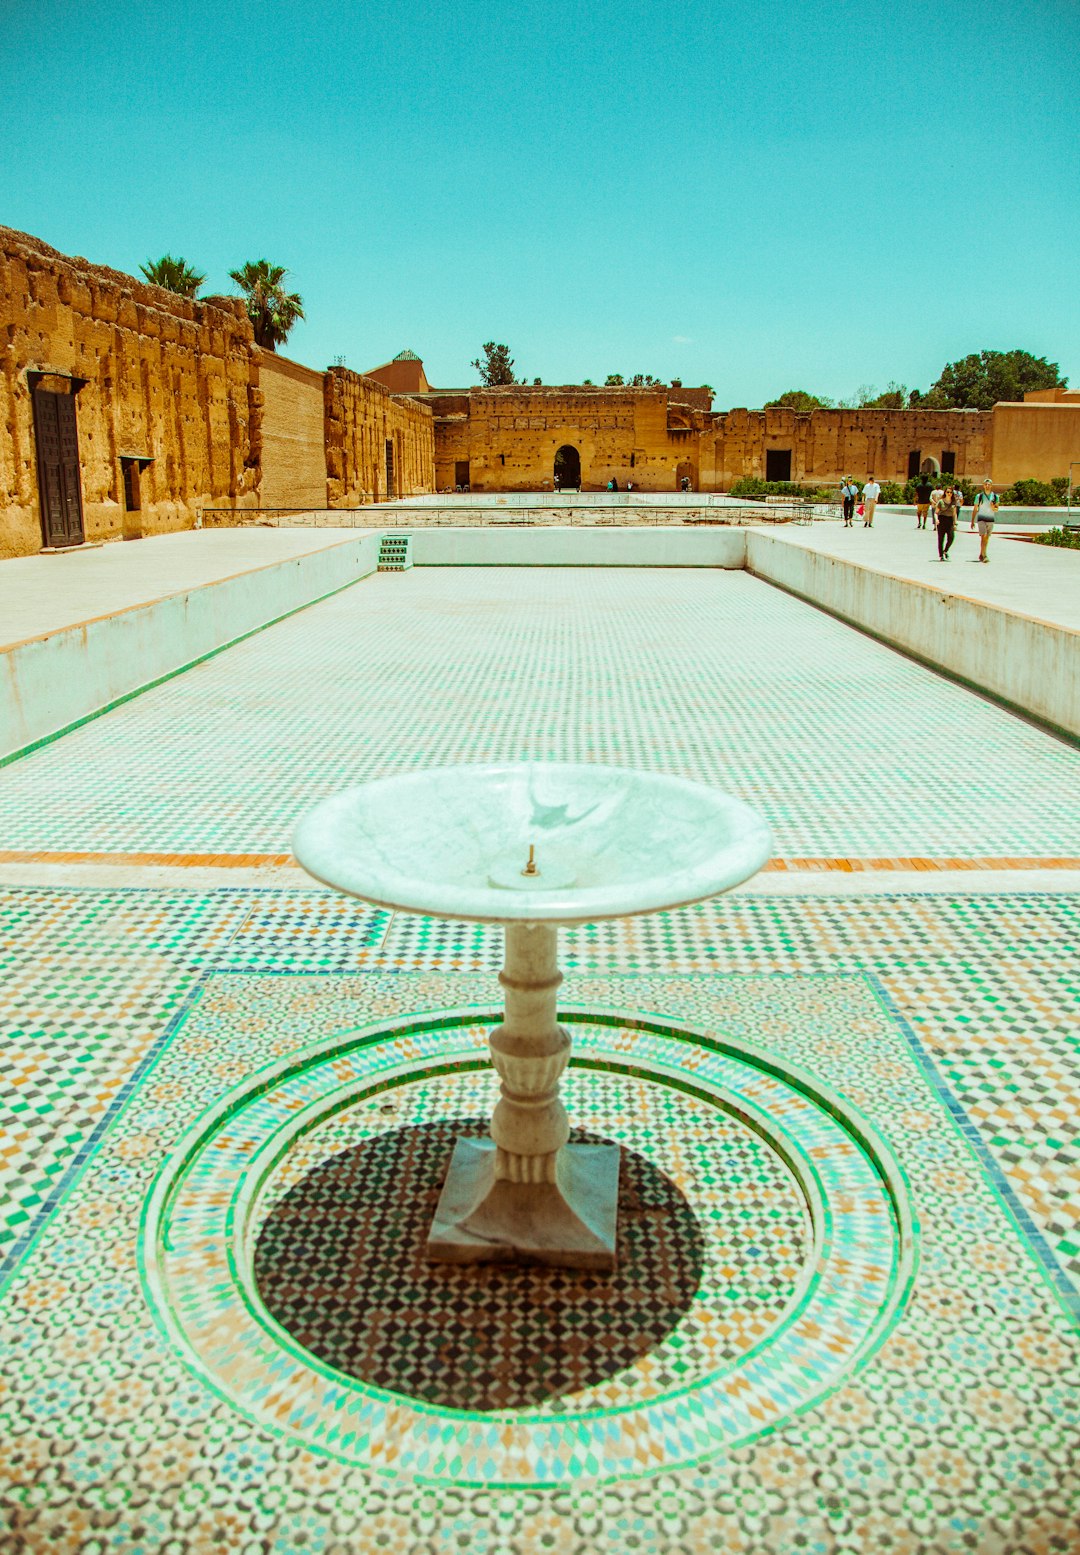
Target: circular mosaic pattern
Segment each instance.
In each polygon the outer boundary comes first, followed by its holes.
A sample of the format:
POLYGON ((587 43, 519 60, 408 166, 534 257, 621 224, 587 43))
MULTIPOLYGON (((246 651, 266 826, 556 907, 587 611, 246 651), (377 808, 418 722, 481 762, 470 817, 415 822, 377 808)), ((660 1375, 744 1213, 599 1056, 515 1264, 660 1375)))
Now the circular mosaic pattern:
MULTIPOLYGON (((704 1242, 692 1210, 672 1180, 635 1152, 622 1150, 619 1191, 620 1239, 618 1269, 611 1275, 562 1268, 432 1264, 425 1255, 425 1241, 456 1135, 484 1135, 482 1118, 459 1119, 387 1131, 321 1162, 282 1198, 257 1235, 254 1262, 255 1285, 268 1312, 313 1356, 350 1377, 423 1402, 464 1410, 488 1411, 542 1406, 549 1400, 574 1397, 631 1367, 639 1357, 658 1347, 691 1307, 703 1273, 704 1242)), ((576 1129, 575 1139, 599 1142, 576 1129)))
POLYGON ((913 1256, 901 1182, 884 1147, 840 1099, 742 1045, 651 1022, 565 1011, 576 1054, 564 1088, 583 1137, 616 1139, 624 1149, 619 1275, 425 1265, 421 1249, 454 1128, 431 1118, 483 1120, 490 1113, 496 1082, 486 1062, 487 1019, 474 1010, 342 1035, 278 1062, 213 1107, 188 1134, 151 1193, 142 1247, 146 1288, 160 1321, 192 1366, 259 1422, 349 1461, 430 1480, 535 1485, 654 1472, 745 1441, 829 1390, 879 1343, 905 1294, 913 1256))

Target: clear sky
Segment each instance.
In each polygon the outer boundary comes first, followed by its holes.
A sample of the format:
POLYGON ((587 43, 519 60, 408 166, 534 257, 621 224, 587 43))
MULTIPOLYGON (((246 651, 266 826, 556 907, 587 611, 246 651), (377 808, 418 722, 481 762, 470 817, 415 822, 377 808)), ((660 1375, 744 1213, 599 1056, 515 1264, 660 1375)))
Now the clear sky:
POLYGON ((702 0, 695 6, 668 0, 361 0, 186 0, 170 7, 121 0, 0 0, 0 222, 35 234, 61 250, 137 274, 139 263, 170 251, 207 273, 205 292, 232 290, 227 271, 261 256, 286 265, 308 312, 284 351, 320 369, 339 355, 360 371, 412 347, 438 387, 477 381, 469 365, 487 338, 509 343, 520 374, 558 383, 639 371, 715 386, 717 407, 757 404, 792 386, 836 397, 893 379, 926 389, 947 361, 979 349, 1021 347, 1054 360, 1080 386, 1080 3, 1076 0, 702 0))

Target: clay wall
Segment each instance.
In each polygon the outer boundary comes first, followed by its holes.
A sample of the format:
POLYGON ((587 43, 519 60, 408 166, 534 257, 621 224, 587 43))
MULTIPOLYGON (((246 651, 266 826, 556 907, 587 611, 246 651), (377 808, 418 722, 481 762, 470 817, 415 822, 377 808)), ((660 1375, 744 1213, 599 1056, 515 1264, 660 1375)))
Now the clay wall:
POLYGON ((216 297, 195 303, 83 259, 66 257, 31 236, 0 227, 0 557, 33 553, 43 545, 28 369, 71 376, 42 379, 41 387, 63 392, 73 378, 87 380, 75 396, 85 537, 94 541, 192 526, 200 506, 253 506, 256 499, 260 413, 250 324, 240 300, 216 297), (121 458, 149 460, 139 467, 138 512, 126 510, 121 458))
POLYGON ((556 450, 567 444, 577 449, 580 461, 582 490, 603 490, 613 476, 624 489, 628 479, 642 490, 674 491, 682 472, 695 473, 699 462, 698 434, 707 417, 689 405, 669 404, 669 389, 510 386, 503 388, 473 389, 466 394, 427 396, 435 414, 436 480, 439 490, 453 489, 457 462, 468 460, 472 490, 551 490, 556 450))
POLYGON ((259 484, 259 506, 263 508, 324 508, 327 500, 326 464, 324 444, 324 374, 256 347, 259 389, 262 395, 261 477, 259 484))
POLYGON ((435 462, 433 419, 429 407, 410 397, 395 396, 381 384, 341 367, 333 367, 324 375, 324 428, 328 507, 347 508, 394 497, 427 494, 434 490, 435 462), (394 490, 388 489, 386 450, 387 441, 393 444, 394 490))
POLYGON ((800 414, 783 408, 712 413, 702 408, 708 397, 704 390, 516 386, 425 397, 436 415, 436 483, 439 490, 453 489, 458 465, 467 459, 473 491, 551 490, 555 453, 562 444, 578 448, 583 490, 604 489, 611 477, 646 491, 676 491, 685 475, 697 490, 725 490, 741 476, 766 477, 768 451, 790 452, 790 480, 811 483, 837 483, 846 473, 904 482, 912 451, 941 463, 951 453, 956 473, 980 476, 989 468, 990 413, 862 410, 823 410, 800 414))
MULTIPOLYGON (((1028 398, 1022 403, 998 403, 992 411, 992 452, 990 472, 997 488, 1006 487, 1021 479, 1034 478, 1045 480, 1068 475, 1071 463, 1080 464, 1080 401, 1061 400, 1042 402, 1028 398)), ((1080 467, 1073 471, 1075 487, 1080 488, 1080 467)))
POLYGON ((981 477, 989 467, 990 413, 974 411, 942 411, 846 409, 821 409, 806 413, 776 407, 763 410, 737 409, 714 415, 711 437, 714 489, 724 490, 742 476, 766 477, 768 450, 791 450, 791 481, 828 484, 840 481, 846 473, 860 480, 872 474, 879 480, 906 481, 910 454, 918 450, 921 460, 932 458, 942 465, 944 453, 953 453, 955 474, 981 477))

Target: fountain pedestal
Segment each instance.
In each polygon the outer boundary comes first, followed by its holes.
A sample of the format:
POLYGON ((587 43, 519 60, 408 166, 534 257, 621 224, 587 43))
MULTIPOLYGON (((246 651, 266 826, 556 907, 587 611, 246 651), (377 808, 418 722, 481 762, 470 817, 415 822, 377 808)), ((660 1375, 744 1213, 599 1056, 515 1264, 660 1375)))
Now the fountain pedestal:
POLYGON ((505 962, 500 977, 505 997, 504 1021, 489 1035, 490 1058, 501 1080, 501 1094, 492 1116, 490 1140, 458 1139, 427 1243, 428 1256, 440 1261, 526 1260, 562 1266, 611 1270, 615 1263, 619 1146, 569 1143, 569 1119, 559 1095, 559 1081, 570 1057, 571 1037, 557 1021, 557 991, 563 979, 557 964, 557 926, 545 924, 508 924, 505 929, 505 962))
POLYGON ((520 763, 435 769, 374 781, 326 800, 302 820, 294 840, 295 857, 316 878, 381 907, 503 925, 505 936, 504 1019, 489 1036, 490 1054, 502 1086, 487 1139, 457 1140, 427 1243, 429 1257, 450 1262, 529 1261, 610 1270, 615 1264, 619 1147, 572 1143, 558 1084, 570 1057, 570 1038, 557 1019, 559 926, 673 908, 711 897, 750 877, 767 859, 772 838, 761 818, 739 801, 683 779, 593 764, 520 763))

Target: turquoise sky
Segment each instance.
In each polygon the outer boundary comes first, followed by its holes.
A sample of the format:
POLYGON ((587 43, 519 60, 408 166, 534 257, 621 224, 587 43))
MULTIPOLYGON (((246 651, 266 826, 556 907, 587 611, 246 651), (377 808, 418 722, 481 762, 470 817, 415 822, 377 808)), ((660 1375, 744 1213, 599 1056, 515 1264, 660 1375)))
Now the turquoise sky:
POLYGON ((134 273, 146 257, 179 253, 207 273, 206 291, 231 290, 227 270, 264 255, 288 266, 308 311, 286 354, 321 368, 339 354, 362 371, 411 346, 441 387, 476 381, 468 364, 486 338, 509 342, 520 374, 555 383, 639 371, 715 386, 718 406, 754 405, 790 386, 845 397, 862 384, 928 386, 946 361, 984 347, 1046 354, 1080 384, 1080 4, 1075 0, 853 0, 676 4, 671 0, 454 0, 454 4, 289 0, 187 0, 180 6, 0 0, 0 220, 70 252, 134 273))

